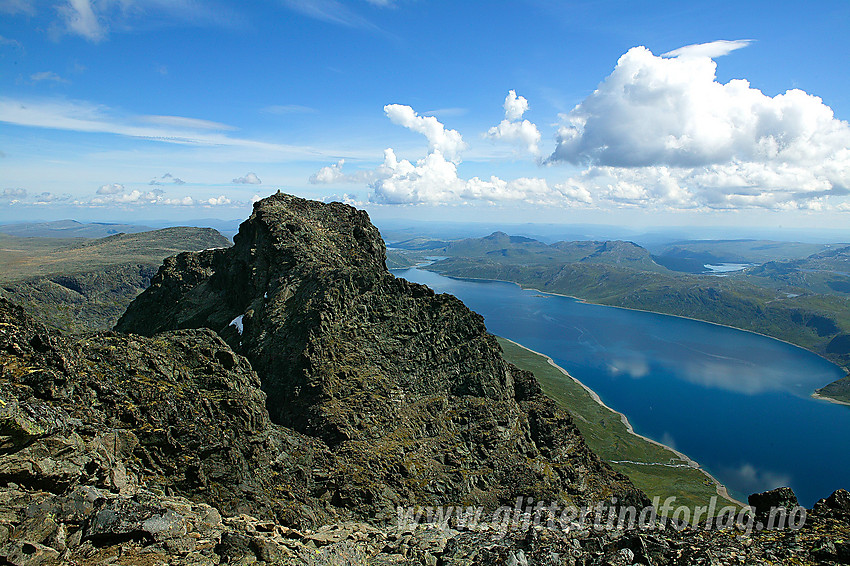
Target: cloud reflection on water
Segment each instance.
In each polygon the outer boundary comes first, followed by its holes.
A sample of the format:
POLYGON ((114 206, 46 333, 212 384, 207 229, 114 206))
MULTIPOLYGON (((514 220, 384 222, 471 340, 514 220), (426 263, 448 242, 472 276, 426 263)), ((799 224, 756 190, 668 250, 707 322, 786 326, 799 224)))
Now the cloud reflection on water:
POLYGON ((762 492, 777 488, 791 485, 792 481, 792 477, 788 474, 776 472, 764 469, 759 469, 750 463, 742 463, 741 466, 721 468, 721 475, 726 478, 730 483, 734 483, 738 489, 744 491, 746 494, 762 492))
POLYGON ((632 354, 628 356, 615 356, 607 362, 607 372, 613 377, 626 376, 636 380, 658 373, 708 388, 717 389, 748 395, 757 395, 771 392, 784 391, 797 395, 808 396, 808 391, 800 382, 799 375, 776 368, 764 366, 737 359, 697 354, 689 359, 662 357, 652 357, 645 355, 632 354))

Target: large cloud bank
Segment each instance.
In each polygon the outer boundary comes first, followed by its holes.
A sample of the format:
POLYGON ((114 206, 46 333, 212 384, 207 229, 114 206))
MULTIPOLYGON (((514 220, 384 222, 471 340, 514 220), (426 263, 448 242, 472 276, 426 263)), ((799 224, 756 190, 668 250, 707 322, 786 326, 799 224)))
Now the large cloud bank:
MULTIPOLYGON (((835 118, 832 110, 819 98, 796 89, 770 97, 740 78, 724 84, 716 80, 716 62, 712 59, 749 45, 749 40, 738 40, 687 46, 657 57, 644 47, 634 47, 621 57, 612 73, 600 83, 595 91, 562 118, 555 135, 555 149, 543 163, 582 168, 554 183, 541 178, 524 177, 507 181, 496 177, 463 179, 457 173, 466 144, 458 131, 448 129, 434 117, 421 117, 409 106, 394 104, 383 108, 391 121, 426 136, 429 154, 415 163, 398 157, 393 149, 385 150, 384 162, 377 169, 349 174, 342 173, 342 162, 322 169, 311 178, 311 182, 367 182, 372 190, 372 201, 387 203, 430 203, 476 200, 593 205, 634 206, 683 209, 729 209, 742 208, 844 210, 850 208, 844 197, 850 194, 850 124, 835 118)), ((537 157, 541 135, 536 125, 522 118, 529 107, 528 100, 511 90, 504 102, 505 120, 484 133, 485 138, 515 144, 537 157)), ((557 177, 558 168, 547 168, 547 178, 557 177)))
POLYGON ((776 208, 821 206, 823 197, 845 195, 850 184, 850 126, 834 117, 833 112, 820 98, 795 89, 771 98, 741 79, 722 84, 715 79, 716 63, 703 53, 723 54, 721 46, 706 45, 686 47, 668 54, 676 57, 657 57, 644 47, 633 48, 620 58, 615 69, 588 98, 566 115, 556 137, 557 145, 548 162, 560 161, 589 166, 582 178, 606 181, 594 183, 600 195, 637 201, 656 200, 693 206, 725 207, 758 206, 776 208))

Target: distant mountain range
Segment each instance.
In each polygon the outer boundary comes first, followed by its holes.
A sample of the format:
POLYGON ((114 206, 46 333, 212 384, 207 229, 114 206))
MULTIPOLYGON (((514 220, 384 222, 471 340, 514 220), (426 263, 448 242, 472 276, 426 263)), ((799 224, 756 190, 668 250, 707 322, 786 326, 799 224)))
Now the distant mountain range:
POLYGON ((432 256, 479 258, 509 265, 575 263, 622 265, 649 271, 668 271, 655 262, 647 250, 630 241, 562 241, 550 244, 522 236, 510 236, 500 230, 484 237, 449 241, 419 238, 393 244, 395 249, 426 252, 432 256))
POLYGON ((761 240, 687 240, 674 242, 658 247, 654 256, 656 262, 672 270, 693 273, 702 273, 706 271, 705 265, 710 264, 714 265, 726 263, 745 264, 759 264, 771 261, 798 260, 829 249, 832 245, 826 244, 761 240))
POLYGON ((99 238, 121 233, 135 233, 153 230, 151 227, 131 224, 109 223, 83 223, 73 220, 61 220, 48 222, 28 223, 17 223, 0 225, 0 233, 21 237, 75 238, 99 238))

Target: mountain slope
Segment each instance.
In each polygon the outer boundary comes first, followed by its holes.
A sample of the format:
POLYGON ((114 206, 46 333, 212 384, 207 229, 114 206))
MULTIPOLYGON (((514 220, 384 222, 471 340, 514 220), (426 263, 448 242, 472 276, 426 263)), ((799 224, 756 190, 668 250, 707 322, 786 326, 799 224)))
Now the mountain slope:
POLYGON ((622 241, 560 241, 550 245, 531 238, 520 236, 511 236, 503 232, 495 232, 487 236, 479 238, 469 238, 450 242, 416 239, 394 244, 399 250, 416 251, 427 251, 430 256, 445 256, 451 258, 473 258, 510 265, 525 265, 560 264, 581 262, 592 264, 613 265, 654 272, 668 272, 665 268, 655 263, 649 251, 632 242, 622 241))
POLYGON ((589 451, 567 413, 542 394, 533 376, 504 362, 494 337, 487 333, 481 317, 450 295, 436 295, 428 288, 395 278, 386 270, 384 244, 365 212, 338 203, 324 204, 279 194, 258 202, 229 249, 181 254, 166 261, 149 288, 131 304, 116 329, 148 335, 170 329, 208 327, 218 332, 234 350, 246 356, 262 378, 272 420, 323 441, 339 459, 339 473, 328 480, 333 503, 345 506, 369 505, 391 514, 398 503, 479 503, 491 508, 514 500, 517 495, 568 501, 600 500, 615 494, 621 502, 645 500, 643 495, 589 451))
POLYGON ((683 240, 659 246, 653 258, 660 264, 672 270, 690 273, 704 273, 706 264, 735 263, 740 264, 760 264, 771 261, 780 261, 800 259, 829 248, 829 245, 765 240, 683 240))
MULTIPOLYGON (((675 565, 743 563, 838 564, 850 561, 850 494, 841 490, 814 506, 800 530, 769 531, 654 525, 634 530, 605 525, 605 499, 616 495, 621 505, 645 506, 647 499, 590 453, 569 418, 542 394, 533 376, 504 362, 480 318, 453 298, 392 278, 383 267, 382 245, 364 213, 341 205, 327 205, 279 195, 258 203, 233 249, 186 253, 166 261, 150 290, 136 301, 121 324, 152 332, 163 326, 211 323, 241 311, 243 317, 219 330, 238 349, 254 357, 261 372, 210 329, 165 330, 150 337, 105 332, 67 339, 0 297, 0 563, 24 566, 63 564, 93 565, 332 564, 432 564, 479 566, 494 564, 675 565), (417 523, 415 506, 455 502, 515 505, 516 501, 561 504, 549 510, 528 506, 501 512, 417 523), (579 516, 569 505, 589 504, 592 517, 579 516), (272 422, 294 417, 291 424, 308 435, 272 422)), ((763 515, 772 504, 796 505, 794 494, 785 488, 751 498, 763 515)))

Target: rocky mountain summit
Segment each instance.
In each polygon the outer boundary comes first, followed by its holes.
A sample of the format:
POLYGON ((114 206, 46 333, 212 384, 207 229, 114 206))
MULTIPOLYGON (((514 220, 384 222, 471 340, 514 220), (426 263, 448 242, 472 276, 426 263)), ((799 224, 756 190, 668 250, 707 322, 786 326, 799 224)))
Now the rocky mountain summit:
POLYGON ((261 378, 272 421, 322 442, 336 458, 334 471, 324 480, 324 497, 334 506, 373 516, 393 516, 399 504, 479 504, 492 509, 520 497, 586 503, 614 496, 626 504, 642 505, 646 498, 624 477, 612 471, 588 449, 568 414, 543 395, 534 377, 503 361, 495 338, 486 332, 482 318, 454 298, 392 276, 385 267, 385 244, 365 213, 339 203, 325 204, 279 193, 255 204, 252 216, 241 226, 232 248, 181 254, 167 260, 146 291, 133 302, 119 322, 116 330, 151 336, 166 330, 207 327, 221 335, 234 351, 245 356, 261 378))
MULTIPOLYGON (((610 509, 648 504, 648 498, 589 451, 567 413, 542 394, 534 376, 505 363, 481 318, 452 297, 395 278, 384 269, 384 244, 364 213, 340 204, 321 204, 279 194, 256 204, 232 248, 183 254, 170 258, 112 332, 66 337, 0 298, 0 564, 146 565, 275 564, 567 565, 850 563, 850 494, 841 490, 817 504, 800 530, 682 529, 671 525, 637 530, 594 528, 570 520, 555 527, 517 516, 508 528, 485 518, 499 505, 513 506, 517 498, 610 509), (483 521, 470 523, 458 516, 398 522, 397 507, 438 506, 480 506, 483 521)), ((756 509, 774 504, 794 506, 793 494, 783 491, 754 498, 756 509)))

